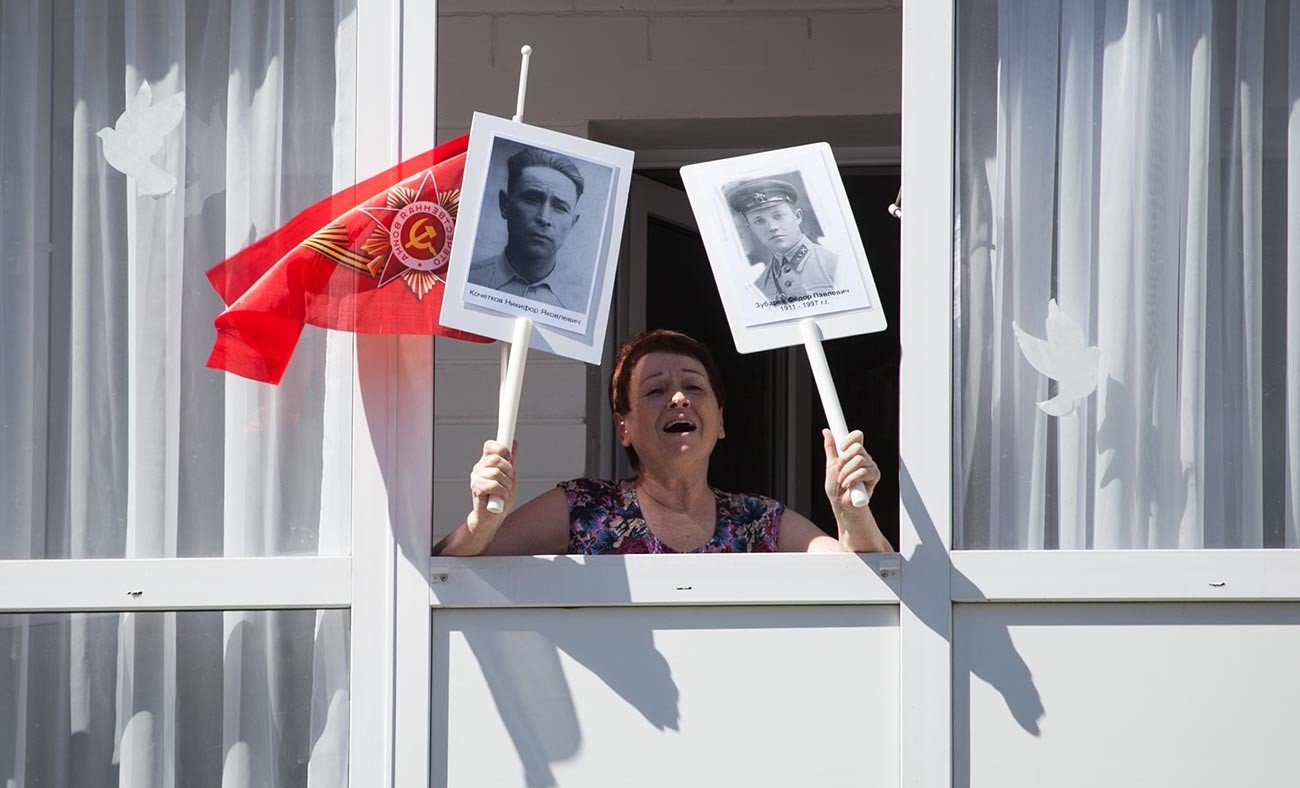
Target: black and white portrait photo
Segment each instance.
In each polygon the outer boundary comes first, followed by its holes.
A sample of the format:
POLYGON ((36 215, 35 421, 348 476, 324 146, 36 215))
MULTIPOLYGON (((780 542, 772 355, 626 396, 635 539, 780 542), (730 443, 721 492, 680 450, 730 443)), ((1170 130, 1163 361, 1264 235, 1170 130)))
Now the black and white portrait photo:
POLYGON ((770 301, 788 303, 836 289, 840 255, 819 243, 824 238, 815 212, 804 197, 803 179, 797 171, 725 184, 723 190, 740 234, 748 263, 760 269, 752 284, 770 301))
POLYGON ((874 285, 859 234, 829 145, 816 143, 686 166, 680 169, 738 348, 745 352, 791 344, 797 337, 799 320, 816 319, 823 332, 858 332, 864 324, 884 326, 874 285))
POLYGON ((486 115, 476 113, 462 190, 460 216, 448 279, 449 291, 461 293, 458 306, 444 299, 443 315, 470 322, 464 330, 499 338, 509 329, 493 322, 494 316, 530 318, 540 333, 540 346, 560 353, 586 345, 598 346, 595 333, 603 333, 631 167, 631 152, 486 115))
POLYGON ((613 168, 569 156, 563 153, 499 137, 494 140, 487 181, 467 284, 552 308, 547 317, 561 327, 581 332, 585 327, 593 289, 613 168))

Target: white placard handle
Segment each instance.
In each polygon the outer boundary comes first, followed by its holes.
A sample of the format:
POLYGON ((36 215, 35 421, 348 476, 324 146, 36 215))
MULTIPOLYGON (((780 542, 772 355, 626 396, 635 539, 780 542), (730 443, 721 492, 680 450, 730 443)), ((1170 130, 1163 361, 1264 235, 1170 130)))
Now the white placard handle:
MULTIPOLYGON (((501 377, 499 395, 498 429, 496 440, 509 448, 513 445, 525 365, 533 324, 531 319, 520 317, 515 320, 511 344, 501 347, 501 377)), ((530 45, 525 44, 520 49, 521 59, 516 108, 512 122, 522 122, 524 112, 529 65, 532 49, 530 45)), ((489 497, 486 508, 490 513, 498 514, 504 511, 504 500, 494 495, 489 497)))
MULTIPOLYGON (((820 330, 813 319, 806 318, 800 321, 800 329, 803 336, 807 354, 828 423, 838 450, 838 446, 849 433, 835 386, 821 342, 820 330)), ((850 492, 852 505, 858 508, 864 507, 868 504, 870 497, 862 483, 858 482, 853 485, 850 492)))
POLYGON ((512 118, 513 122, 521 122, 524 114, 525 101, 529 63, 532 50, 530 45, 525 44, 521 48, 521 61, 519 82, 518 87, 516 111, 512 118))
MULTIPOLYGON (((522 387, 524 368, 534 323, 528 318, 519 317, 515 320, 508 360, 499 393, 499 406, 497 440, 509 449, 513 445, 522 387)), ((497 515, 504 510, 504 500, 494 495, 489 497, 486 510, 497 515)))

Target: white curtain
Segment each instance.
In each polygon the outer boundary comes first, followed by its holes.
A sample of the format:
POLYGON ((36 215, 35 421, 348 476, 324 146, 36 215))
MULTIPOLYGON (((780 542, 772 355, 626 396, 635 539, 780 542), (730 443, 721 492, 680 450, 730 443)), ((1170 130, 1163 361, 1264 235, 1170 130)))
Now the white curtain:
POLYGON ((1300 545, 1300 90, 1300 0, 1109 0, 1095 3, 985 0, 958 4, 957 415, 958 545, 967 548, 1138 548, 1293 547, 1300 545), (1011 325, 1042 338, 1052 297, 1101 353, 1098 389, 1067 416, 1049 416, 1035 405, 1056 393, 1056 386, 1026 362, 1011 325))
MULTIPOLYGON (((273 388, 205 370, 220 302, 204 278, 204 270, 283 223, 299 209, 352 182, 356 43, 354 0, 261 3, 152 0, 5 0, 0 6, 0 159, 4 174, 0 207, 0 370, 0 497, 3 501, 0 559, 121 558, 346 554, 349 548, 352 345, 347 338, 308 330, 281 387, 273 388), (156 103, 184 92, 185 115, 151 162, 177 178, 176 189, 159 197, 138 194, 136 182, 108 164, 98 130, 111 126, 146 82, 156 103)), ((346 783, 348 615, 337 612, 0 616, 0 786, 332 786, 346 783)))

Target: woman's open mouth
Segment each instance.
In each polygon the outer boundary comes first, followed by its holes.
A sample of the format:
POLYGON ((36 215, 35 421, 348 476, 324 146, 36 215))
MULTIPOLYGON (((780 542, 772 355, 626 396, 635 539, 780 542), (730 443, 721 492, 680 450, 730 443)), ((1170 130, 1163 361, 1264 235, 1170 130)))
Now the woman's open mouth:
POLYGON ((696 425, 685 419, 679 419, 668 424, 663 428, 664 432, 672 434, 678 434, 692 432, 697 429, 696 425))

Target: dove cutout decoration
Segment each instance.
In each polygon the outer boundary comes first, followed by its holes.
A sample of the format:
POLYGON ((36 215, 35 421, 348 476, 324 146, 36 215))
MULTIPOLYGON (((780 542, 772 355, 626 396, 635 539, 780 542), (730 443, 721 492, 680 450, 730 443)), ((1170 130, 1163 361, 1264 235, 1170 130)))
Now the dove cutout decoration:
POLYGON ((1058 382, 1056 397, 1036 403, 1040 409, 1051 416, 1063 416, 1073 411, 1080 400, 1092 394, 1097 387, 1100 348, 1088 345, 1082 328, 1059 308, 1054 298, 1048 301, 1048 314, 1046 322, 1046 340, 1026 333, 1013 321, 1012 327, 1019 346, 1029 364, 1040 373, 1058 382))
POLYGON ((153 104, 151 87, 147 81, 143 81, 135 97, 117 120, 114 127, 105 127, 96 133, 102 141, 103 155, 110 166, 135 180, 139 195, 161 196, 171 193, 177 185, 176 177, 157 166, 150 159, 163 148, 164 138, 178 126, 185 112, 185 95, 182 91, 153 104))

